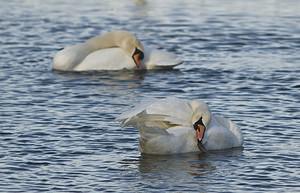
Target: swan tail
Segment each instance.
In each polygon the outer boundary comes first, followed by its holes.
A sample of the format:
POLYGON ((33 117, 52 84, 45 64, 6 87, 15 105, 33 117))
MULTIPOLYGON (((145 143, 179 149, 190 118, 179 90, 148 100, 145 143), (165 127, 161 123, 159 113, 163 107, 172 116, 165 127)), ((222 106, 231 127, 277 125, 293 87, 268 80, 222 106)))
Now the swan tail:
POLYGON ((157 49, 153 47, 145 47, 145 53, 148 53, 145 57, 146 68, 149 69, 165 69, 172 68, 183 63, 183 61, 178 58, 177 57, 175 54, 164 51, 160 49, 157 49))
POLYGON ((220 115, 213 115, 216 117, 214 117, 217 122, 223 126, 223 127, 228 128, 229 132, 235 137, 232 137, 232 146, 234 147, 238 147, 243 145, 243 137, 241 129, 232 121, 231 120, 220 115))

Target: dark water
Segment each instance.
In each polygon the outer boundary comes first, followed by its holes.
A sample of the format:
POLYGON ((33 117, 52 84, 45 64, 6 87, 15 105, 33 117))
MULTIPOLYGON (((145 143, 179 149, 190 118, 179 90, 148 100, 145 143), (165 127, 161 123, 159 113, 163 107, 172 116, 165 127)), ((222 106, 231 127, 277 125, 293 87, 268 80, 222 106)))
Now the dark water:
POLYGON ((278 1, 274 0, 246 1, 239 0, 227 1, 191 1, 168 0, 136 1, 125 0, 119 1, 75 1, 49 0, 7 1, 1 0, 0 14, 0 192, 141 192, 300 192, 300 64, 300 2, 295 0, 278 1), (114 118, 145 97, 165 97, 170 95, 190 99, 201 99, 207 102, 214 111, 232 119, 242 128, 245 140, 244 149, 236 149, 204 154, 191 154, 168 156, 141 156, 138 150, 138 132, 132 128, 122 129, 114 118), (156 45, 176 54, 186 62, 174 70, 165 71, 137 72, 60 73, 50 70, 53 54, 66 45, 76 43, 98 34, 114 29, 125 29, 135 32, 144 44, 156 45))

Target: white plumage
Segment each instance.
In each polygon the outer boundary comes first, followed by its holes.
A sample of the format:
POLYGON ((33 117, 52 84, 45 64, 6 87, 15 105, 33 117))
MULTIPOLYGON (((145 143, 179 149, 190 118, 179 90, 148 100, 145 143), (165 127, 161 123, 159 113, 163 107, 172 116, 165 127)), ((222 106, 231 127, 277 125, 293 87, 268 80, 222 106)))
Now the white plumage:
POLYGON ((243 139, 241 131, 232 121, 221 116, 212 114, 206 103, 196 100, 190 101, 173 97, 169 97, 165 99, 157 99, 151 102, 142 103, 131 110, 120 115, 117 119, 121 122, 122 126, 131 126, 139 129, 140 137, 140 150, 142 153, 153 154, 171 154, 193 152, 198 152, 200 151, 197 145, 197 141, 193 125, 201 116, 206 129, 202 142, 202 143, 206 150, 217 150, 242 146, 243 142, 243 139))
POLYGON ((94 37, 86 41, 86 42, 66 47, 55 55, 53 61, 53 69, 64 71, 75 71, 108 70, 137 69, 137 67, 132 57, 135 49, 137 48, 143 52, 144 58, 140 68, 142 69, 171 68, 182 63, 174 54, 165 51, 143 46, 139 40, 132 34, 126 31, 115 31, 94 37))

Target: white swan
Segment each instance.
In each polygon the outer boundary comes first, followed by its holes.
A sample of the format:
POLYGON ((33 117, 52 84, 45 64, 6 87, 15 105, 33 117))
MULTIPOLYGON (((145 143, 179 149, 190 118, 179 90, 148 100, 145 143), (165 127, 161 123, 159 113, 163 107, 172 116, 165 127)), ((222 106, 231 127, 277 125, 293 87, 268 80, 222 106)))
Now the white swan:
POLYGON ((121 122, 122 126, 132 126, 139 129, 140 137, 140 152, 148 154, 169 154, 195 152, 203 152, 211 150, 217 150, 242 146, 243 142, 243 139, 241 131, 232 121, 221 116, 217 115, 211 113, 207 104, 201 101, 194 100, 190 101, 173 97, 170 97, 165 99, 155 100, 154 102, 146 103, 136 107, 132 110, 122 114, 116 119, 121 122))
POLYGON ((112 31, 99 36, 94 37, 86 41, 86 42, 67 47, 60 51, 54 56, 53 63, 53 69, 65 71, 78 71, 101 70, 111 70, 134 69, 144 69, 167 68, 171 68, 182 63, 182 61, 176 58, 174 54, 148 47, 144 47, 138 39, 132 34, 126 31, 112 31))

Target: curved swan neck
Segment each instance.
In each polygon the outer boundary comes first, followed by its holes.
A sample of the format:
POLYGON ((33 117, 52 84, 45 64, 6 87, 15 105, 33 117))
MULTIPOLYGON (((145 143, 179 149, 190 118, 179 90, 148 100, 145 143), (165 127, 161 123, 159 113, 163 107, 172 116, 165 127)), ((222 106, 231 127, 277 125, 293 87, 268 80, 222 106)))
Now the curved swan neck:
POLYGON ((85 42, 91 51, 95 51, 101 49, 116 47, 120 47, 121 48, 130 56, 132 55, 136 47, 143 51, 143 46, 135 36, 129 32, 123 31, 114 31, 112 32, 108 32, 102 35, 97 36, 90 39, 85 42))

